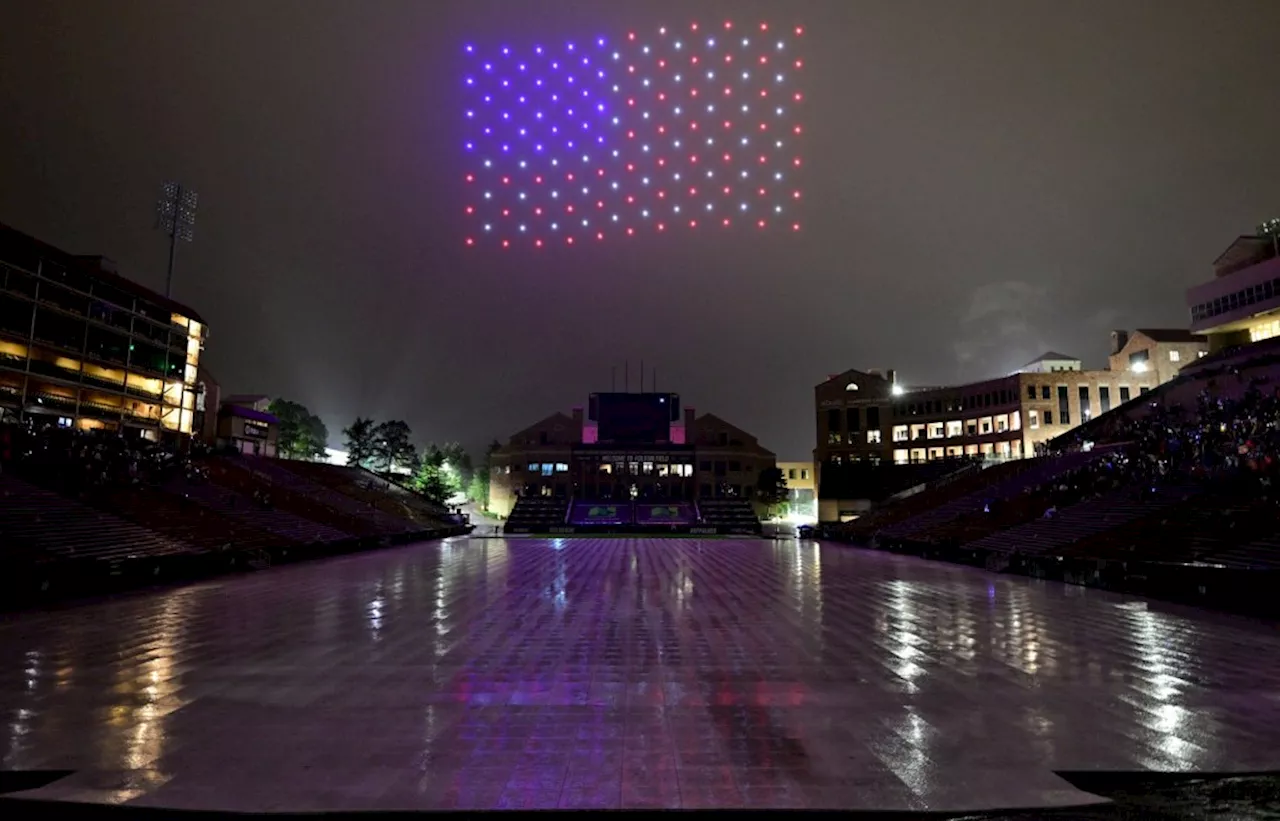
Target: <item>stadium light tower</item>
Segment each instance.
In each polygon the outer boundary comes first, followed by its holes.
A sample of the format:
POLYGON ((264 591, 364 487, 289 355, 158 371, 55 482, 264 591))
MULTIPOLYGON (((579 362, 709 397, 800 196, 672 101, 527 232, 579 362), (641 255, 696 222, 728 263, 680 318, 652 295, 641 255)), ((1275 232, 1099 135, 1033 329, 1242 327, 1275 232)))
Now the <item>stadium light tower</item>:
POLYGON ((157 204, 157 226, 166 232, 170 238, 170 246, 167 271, 165 297, 172 298, 172 284, 177 244, 180 241, 192 242, 198 197, 196 193, 175 182, 166 182, 163 187, 161 197, 157 204))

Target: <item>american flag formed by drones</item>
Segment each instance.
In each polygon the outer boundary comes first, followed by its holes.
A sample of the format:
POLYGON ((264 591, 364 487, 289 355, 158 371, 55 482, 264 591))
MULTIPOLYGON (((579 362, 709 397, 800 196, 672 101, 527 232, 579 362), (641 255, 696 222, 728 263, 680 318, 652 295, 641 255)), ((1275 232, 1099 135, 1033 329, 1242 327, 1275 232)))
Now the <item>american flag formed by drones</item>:
POLYGON ((465 162, 467 246, 542 248, 689 231, 736 229, 800 231, 798 173, 803 132, 797 114, 805 98, 797 83, 805 64, 797 52, 804 28, 777 29, 765 23, 742 27, 726 21, 723 25, 670 28, 518 49, 502 45, 489 53, 467 44, 465 162))

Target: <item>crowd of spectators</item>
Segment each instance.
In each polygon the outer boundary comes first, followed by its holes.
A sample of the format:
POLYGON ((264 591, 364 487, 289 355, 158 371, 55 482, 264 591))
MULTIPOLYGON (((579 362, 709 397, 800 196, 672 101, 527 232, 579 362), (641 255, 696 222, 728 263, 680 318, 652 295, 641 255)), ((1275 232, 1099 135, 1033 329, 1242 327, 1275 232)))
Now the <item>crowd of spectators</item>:
POLYGON ((1089 432, 1094 441, 1087 443, 1079 436, 1068 436, 1055 441, 1055 450, 1111 444, 1113 450, 1081 469, 1058 479, 1082 490, 1082 496, 1127 484, 1139 490, 1165 482, 1178 481, 1226 484, 1261 497, 1269 497, 1280 466, 1280 389, 1273 388, 1264 377, 1251 380, 1237 398, 1202 389, 1192 408, 1153 402, 1141 414, 1118 415, 1103 429, 1089 432))

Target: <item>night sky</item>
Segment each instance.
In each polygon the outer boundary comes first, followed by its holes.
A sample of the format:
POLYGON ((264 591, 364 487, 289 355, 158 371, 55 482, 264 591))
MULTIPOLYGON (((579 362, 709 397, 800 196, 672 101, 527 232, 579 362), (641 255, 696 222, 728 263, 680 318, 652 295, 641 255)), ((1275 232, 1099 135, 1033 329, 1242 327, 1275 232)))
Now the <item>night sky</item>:
POLYGON ((0 220, 70 251, 109 255, 127 276, 162 289, 167 244, 151 226, 161 181, 177 178, 201 194, 195 244, 180 247, 174 297, 201 312, 213 330, 206 360, 226 392, 279 395, 303 402, 325 419, 334 439, 355 414, 407 420, 421 439, 458 440, 474 448, 610 387, 610 365, 658 367, 658 385, 753 432, 782 458, 806 458, 813 446, 812 385, 845 367, 896 368, 907 383, 934 384, 996 376, 1052 348, 1103 365, 1110 329, 1187 325, 1183 290, 1211 276, 1210 263, 1237 235, 1280 213, 1279 2, 978 1, 808 2, 518 2, 514 0, 220 0, 205 2, 8 1, 0 12, 0 220), (516 252, 464 247, 462 43, 517 46, 724 19, 805 27, 803 232, 759 235, 747 229, 650 237, 633 242, 516 252))

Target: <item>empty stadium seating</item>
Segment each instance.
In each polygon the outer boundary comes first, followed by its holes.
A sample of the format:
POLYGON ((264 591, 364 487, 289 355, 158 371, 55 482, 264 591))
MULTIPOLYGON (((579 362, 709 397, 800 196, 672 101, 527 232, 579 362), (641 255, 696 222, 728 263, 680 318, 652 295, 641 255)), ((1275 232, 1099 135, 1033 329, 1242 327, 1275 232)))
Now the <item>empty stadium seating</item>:
POLYGON ((525 496, 517 499, 505 526, 506 532, 549 532, 553 528, 565 527, 567 523, 569 506, 568 500, 561 498, 533 496, 525 496))
POLYGON ((8 474, 0 474, 0 532, 7 553, 9 539, 41 552, 45 560, 118 560, 193 553, 196 547, 141 527, 50 491, 22 481, 8 474))
POLYGON ((705 499, 697 501, 697 507, 702 523, 708 526, 723 528, 737 532, 747 532, 758 533, 762 531, 761 523, 751 503, 744 499, 722 499, 705 499))

